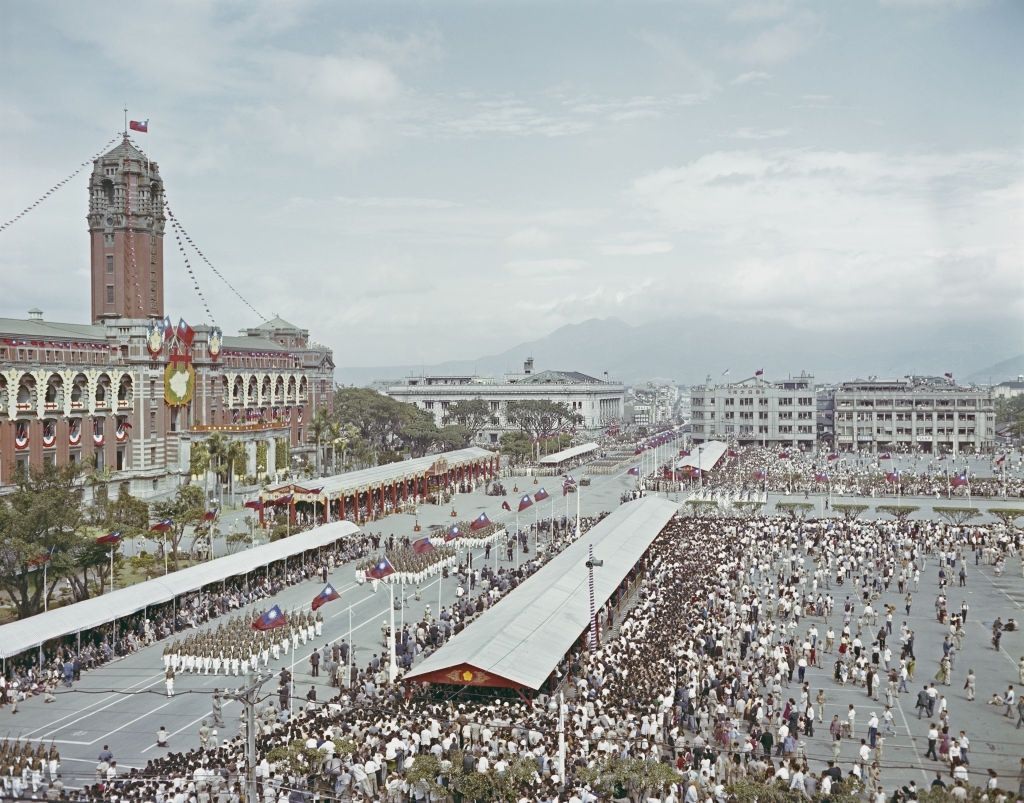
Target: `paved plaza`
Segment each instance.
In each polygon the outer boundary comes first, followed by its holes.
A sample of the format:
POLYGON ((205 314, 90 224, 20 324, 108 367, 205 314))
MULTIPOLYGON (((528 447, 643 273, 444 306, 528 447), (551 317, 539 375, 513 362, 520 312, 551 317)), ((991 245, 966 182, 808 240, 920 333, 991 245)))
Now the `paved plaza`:
MULTIPOLYGON (((178 673, 174 698, 165 697, 160 642, 84 675, 71 691, 61 691, 52 705, 37 697, 21 705, 17 714, 0 709, 0 731, 10 737, 56 743, 62 754, 65 782, 74 787, 91 780, 99 751, 108 744, 122 770, 145 765, 148 759, 198 746, 198 726, 210 717, 212 690, 238 684, 241 679, 178 673), (162 725, 170 734, 170 748, 156 747, 155 734, 162 725)), ((1014 728, 1015 718, 1003 717, 1003 708, 985 704, 987 699, 1011 685, 1020 688, 1018 662, 1024 654, 1024 632, 1006 632, 998 652, 991 647, 991 626, 995 617, 1021 619, 1024 589, 1019 561, 1011 560, 1002 576, 968 556, 966 586, 948 588, 948 609, 957 611, 963 601, 970 606, 963 649, 957 654, 950 685, 937 687, 948 703, 951 731, 965 730, 971 741, 971 783, 983 784, 982 770, 995 769, 1002 778, 1015 778, 1024 748, 1024 730, 1014 728), (968 703, 963 685, 969 667, 977 674, 977 700, 968 703)), ((895 605, 893 640, 904 620, 915 633, 916 673, 909 692, 899 695, 895 711, 895 734, 885 737, 883 782, 929 784, 935 771, 949 768, 925 757, 929 719, 918 719, 914 704, 917 691, 937 674, 942 638, 949 629, 936 620, 934 604, 938 590, 938 559, 929 557, 908 617, 904 615, 903 597, 894 586, 875 605, 895 605)), ((312 685, 321 701, 334 695, 324 679, 310 677, 309 652, 352 635, 358 665, 382 653, 381 628, 390 614, 388 589, 357 583, 352 564, 337 567, 330 579, 342 598, 322 609, 325 619, 323 638, 301 647, 295 669, 297 697, 303 698, 312 685)), ((832 756, 827 725, 834 713, 845 719, 850 704, 856 708, 855 738, 844 740, 840 759, 845 773, 854 760, 870 714, 883 715, 885 683, 877 701, 867 697, 862 686, 840 686, 831 676, 835 655, 823 654, 821 667, 807 671, 813 700, 819 688, 825 691, 824 719, 803 747, 815 768, 832 756)), ((413 587, 397 588, 395 594, 406 597, 406 608, 396 614, 396 624, 420 618, 428 605, 433 612, 453 599, 457 580, 434 577, 423 583, 418 601, 413 587)), ((511 499, 514 485, 522 494, 546 486, 553 498, 520 515, 523 526, 540 516, 574 514, 576 497, 558 494, 559 478, 506 478, 511 499)), ((624 473, 595 476, 579 497, 584 514, 614 509, 636 480, 624 473)), ((424 506, 416 516, 394 515, 365 527, 368 532, 411 536, 415 520, 425 527, 451 523, 450 507, 424 506)), ((485 510, 490 518, 513 527, 516 515, 500 510, 501 499, 478 492, 456 495, 454 505, 463 521, 485 510)), ((318 578, 293 586, 258 604, 255 614, 277 602, 283 610, 305 609, 322 586, 318 578)), ((837 607, 830 621, 802 619, 801 628, 815 622, 822 637, 829 624, 841 630, 844 597, 852 590, 831 580, 837 607)), ((227 701, 219 736, 222 741, 237 734, 239 705, 227 701)), ((275 702, 276 679, 263 687, 268 702, 275 702)), ((291 656, 269 664, 275 674, 291 663, 291 656)), ((782 695, 797 697, 800 686, 795 681, 782 695)), ((484 559, 480 549, 473 550, 475 562, 484 559)), ((670 495, 682 503, 687 494, 670 495)), ((769 495, 769 513, 776 495, 769 495)))

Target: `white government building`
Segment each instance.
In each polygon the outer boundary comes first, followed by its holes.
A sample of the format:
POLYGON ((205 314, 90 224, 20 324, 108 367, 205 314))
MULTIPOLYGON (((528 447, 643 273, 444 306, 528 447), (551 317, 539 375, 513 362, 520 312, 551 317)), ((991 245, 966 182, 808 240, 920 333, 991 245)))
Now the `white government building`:
POLYGON ((816 441, 816 406, 814 376, 804 373, 796 377, 771 383, 758 376, 733 383, 695 385, 691 389, 692 438, 695 443, 731 438, 741 445, 792 446, 805 450, 813 449, 816 441))
POLYGON ((450 406, 459 401, 481 399, 488 401, 494 421, 479 434, 478 440, 490 444, 498 443, 502 434, 515 429, 504 417, 509 401, 540 400, 562 403, 582 417, 581 429, 594 430, 623 421, 625 385, 606 379, 599 379, 579 372, 547 370, 534 373, 532 358, 525 361, 523 373, 507 375, 500 379, 476 376, 411 376, 387 388, 385 393, 394 399, 408 403, 432 413, 438 426, 443 426, 450 406))

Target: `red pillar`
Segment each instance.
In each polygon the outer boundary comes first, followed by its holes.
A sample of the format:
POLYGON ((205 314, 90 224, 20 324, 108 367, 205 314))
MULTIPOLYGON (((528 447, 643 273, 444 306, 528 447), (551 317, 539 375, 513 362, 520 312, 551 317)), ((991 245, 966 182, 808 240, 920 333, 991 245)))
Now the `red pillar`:
POLYGON ((329 523, 330 519, 330 509, 329 511, 330 501, 328 497, 323 505, 323 523, 329 523))
POLYGON ((402 484, 402 495, 403 501, 407 501, 409 497, 409 484, 407 479, 403 479, 402 484))
POLYGON ((265 524, 264 513, 264 508, 261 506, 258 510, 259 523, 261 527, 265 524))
POLYGON ((344 520, 346 515, 345 506, 345 496, 343 492, 339 500, 339 519, 344 520))
POLYGON ((391 487, 391 498, 393 509, 397 509, 397 483, 392 482, 391 487))
POLYGON ((289 503, 289 519, 292 524, 296 524, 297 519, 296 514, 296 507, 295 502, 294 495, 289 503))

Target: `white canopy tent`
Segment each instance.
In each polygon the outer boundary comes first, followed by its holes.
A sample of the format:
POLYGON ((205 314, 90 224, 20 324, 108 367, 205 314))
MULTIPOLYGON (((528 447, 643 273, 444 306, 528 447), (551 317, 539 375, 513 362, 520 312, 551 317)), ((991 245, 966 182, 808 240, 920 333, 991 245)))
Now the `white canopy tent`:
POLYGON ((539 461, 541 465, 550 466, 554 466, 566 461, 582 457, 597 451, 599 447, 597 443, 592 442, 569 448, 543 457, 539 461))
POLYGON ((678 510, 678 504, 661 497, 649 496, 622 505, 564 550, 406 675, 406 679, 446 683, 539 688, 590 623, 588 549, 592 544, 594 556, 605 563, 593 572, 595 605, 599 607, 605 603, 678 510), (480 681, 471 678, 483 674, 480 681))
POLYGON ((237 553, 219 558, 73 604, 0 626, 0 658, 5 659, 42 645, 50 640, 102 626, 150 607, 168 602, 177 597, 231 577, 247 574, 293 556, 334 543, 359 531, 357 525, 347 522, 334 522, 276 541, 237 553))
POLYGON ((677 470, 686 467, 698 468, 702 471, 708 471, 714 468, 727 450, 727 444, 720 441, 710 441, 693 447, 689 456, 679 459, 675 465, 677 470))

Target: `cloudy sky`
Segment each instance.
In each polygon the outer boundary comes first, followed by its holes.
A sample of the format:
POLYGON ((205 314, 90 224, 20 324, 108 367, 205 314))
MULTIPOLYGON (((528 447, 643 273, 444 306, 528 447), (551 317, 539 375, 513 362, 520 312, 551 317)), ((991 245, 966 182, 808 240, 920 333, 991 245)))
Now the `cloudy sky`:
MULTIPOLYGON (((744 326, 780 318, 813 334, 887 326, 894 335, 942 318, 963 333, 1004 321, 1013 354, 1024 318, 1024 4, 1011 0, 919 0, 695 2, 263 2, 217 3, 4 3, 0 15, 0 161, 0 218, 6 220, 90 157, 121 127, 122 107, 151 125, 137 140, 161 166, 170 202, 199 247, 260 312, 307 325, 315 338, 334 347, 338 365, 408 364, 477 356, 588 318, 614 316, 633 323, 712 309, 744 326)), ((89 318, 85 172, 0 237, 0 316, 20 317, 35 304, 53 321, 89 318)), ((165 246, 168 313, 198 322, 206 318, 170 237, 165 246)), ((253 323, 254 314, 202 265, 197 272, 217 322, 230 332, 253 323)))

